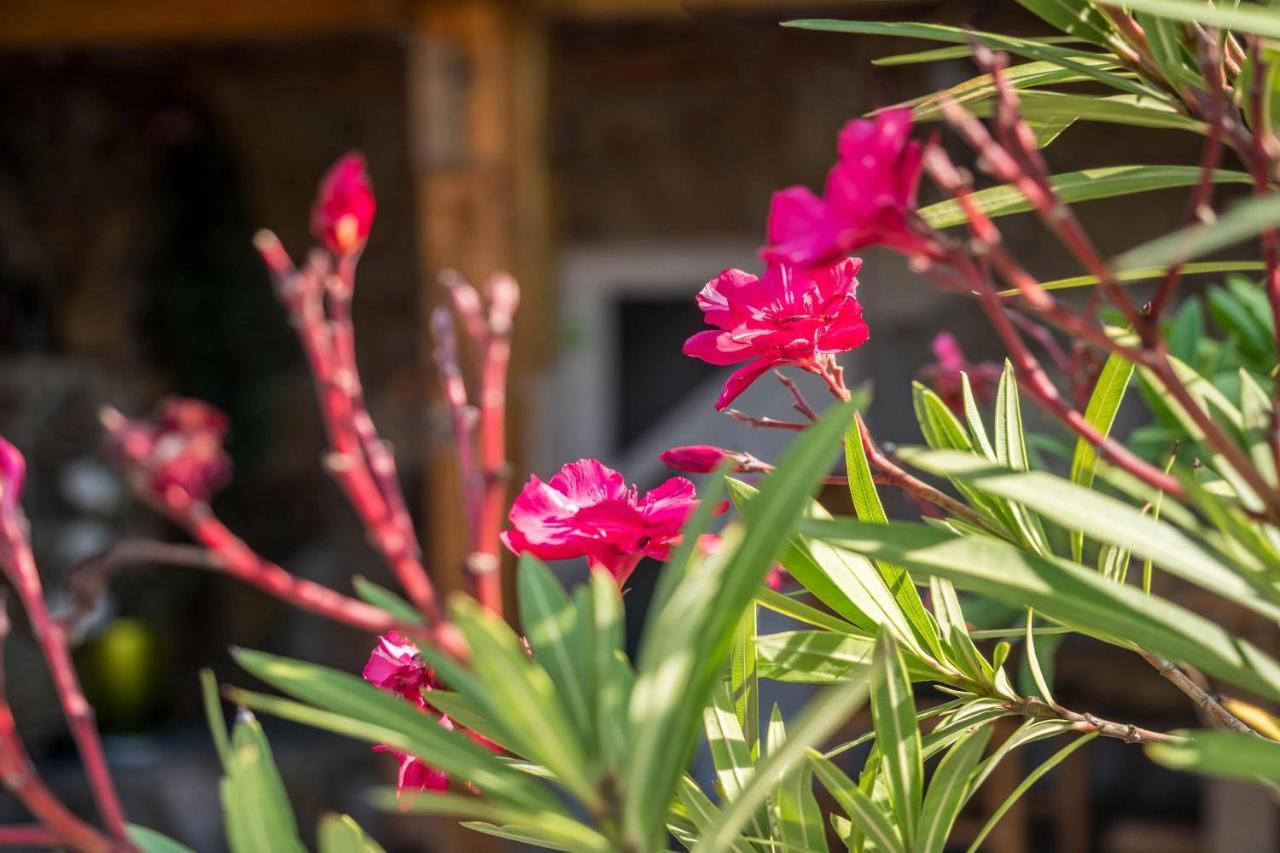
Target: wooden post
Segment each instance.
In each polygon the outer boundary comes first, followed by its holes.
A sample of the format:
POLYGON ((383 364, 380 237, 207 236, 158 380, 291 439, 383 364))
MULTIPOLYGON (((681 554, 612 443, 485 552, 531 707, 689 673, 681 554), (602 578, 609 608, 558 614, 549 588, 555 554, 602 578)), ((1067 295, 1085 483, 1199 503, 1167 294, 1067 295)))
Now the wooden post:
MULTIPOLYGON (((547 107, 545 34, 540 16, 518 0, 441 0, 421 3, 412 12, 408 64, 411 166, 416 185, 422 289, 424 375, 433 377, 431 399, 439 399, 429 356, 428 314, 443 296, 435 275, 443 268, 456 268, 478 285, 493 272, 511 271, 522 285, 522 304, 517 318, 511 374, 509 429, 514 489, 525 468, 524 440, 531 380, 544 360, 551 308, 548 280, 549 235, 545 126, 547 107)), ((431 569, 446 589, 459 589, 467 542, 450 442, 441 441, 429 456, 426 483, 426 532, 424 544, 431 569)))

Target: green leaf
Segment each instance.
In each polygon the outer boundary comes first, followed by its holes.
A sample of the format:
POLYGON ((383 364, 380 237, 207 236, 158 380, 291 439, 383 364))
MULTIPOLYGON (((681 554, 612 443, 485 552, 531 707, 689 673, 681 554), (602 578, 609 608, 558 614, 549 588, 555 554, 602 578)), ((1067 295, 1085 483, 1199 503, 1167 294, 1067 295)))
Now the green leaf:
MULTIPOLYGON (((1067 204, 1176 187, 1195 186, 1203 173, 1199 166, 1153 165, 1130 165, 1099 168, 1053 175, 1050 182, 1062 200, 1067 204)), ((1006 184, 977 191, 970 196, 981 210, 992 218, 1030 211, 1033 207, 1015 185, 1006 184)), ((957 200, 948 200, 921 208, 918 213, 934 228, 945 228, 965 224, 968 220, 957 200)), ((1216 183, 1250 183, 1251 179, 1245 172, 1216 170, 1211 179, 1216 183)))
POLYGON ((624 636, 623 607, 617 583, 607 571, 595 568, 592 572, 590 583, 592 602, 593 631, 592 644, 594 679, 596 687, 595 719, 600 751, 608 768, 615 774, 619 773, 624 763, 628 748, 628 728, 618 722, 624 719, 630 701, 634 675, 623 651, 624 636))
POLYGON ((408 624, 424 624, 423 614, 407 601, 388 589, 357 574, 352 580, 357 596, 368 603, 385 611, 398 621, 408 624))
POLYGON ((247 711, 240 718, 233 729, 226 771, 221 787, 227 839, 234 853, 257 853, 264 850, 306 851, 297 835, 297 826, 281 779, 274 763, 269 746, 260 726, 247 711))
POLYGON ((757 592, 756 601, 758 605, 801 622, 842 634, 859 634, 859 629, 851 623, 802 602, 792 597, 767 588, 763 588, 757 592))
POLYGON ((871 639, 823 631, 793 631, 761 635, 755 641, 761 678, 777 681, 801 683, 833 683, 864 677, 871 664, 873 644, 871 639))
MULTIPOLYGON (((786 849, 812 851, 823 853, 828 850, 822 812, 813 790, 813 770, 807 765, 783 781, 771 798, 773 820, 775 833, 786 849)), ((779 709, 775 704, 768 727, 767 754, 778 753, 786 742, 786 728, 779 709)))
POLYGON ((384 853, 383 848, 367 835, 355 820, 344 814, 326 814, 321 818, 317 833, 319 853, 384 853))
POLYGON ((1215 6, 1196 0, 1124 0, 1124 2, 1109 2, 1105 4, 1149 13, 1171 19, 1199 23, 1238 32, 1280 38, 1280 13, 1257 4, 1223 3, 1215 6))
MULTIPOLYGON (((1028 470, 1029 464, 1023 430, 1019 395, 1014 369, 1011 362, 1006 359, 998 386, 995 410, 995 453, 998 462, 1014 470, 1028 470)), ((1007 508, 1021 540, 1036 553, 1049 554, 1050 550, 1040 519, 1025 507, 1017 503, 1009 502, 1007 508)))
MULTIPOLYGON (((729 656, 733 634, 745 609, 753 600, 765 575, 801 517, 820 478, 830 467, 832 455, 854 410, 848 403, 832 407, 788 448, 751 502, 745 536, 727 530, 721 551, 700 563, 697 571, 686 570, 678 585, 658 608, 651 609, 639 655, 636 681, 627 717, 632 747, 622 786, 625 794, 623 825, 627 840, 644 850, 654 845, 681 773, 695 744, 702 709, 729 656)), ((734 810, 730 806, 721 815, 724 820, 734 810)))
POLYGON ((1057 752, 1039 766, 1020 783, 994 812, 972 843, 968 849, 968 853, 976 853, 982 842, 999 821, 1026 791, 1030 789, 1036 782, 1076 750, 1098 736, 1096 731, 1082 736, 1057 752))
POLYGON ((1048 61, 1091 78, 1119 90, 1135 93, 1150 93, 1151 89, 1119 75, 1097 69, 1075 60, 1083 52, 1077 49, 1054 46, 1034 39, 1021 38, 945 25, 916 23, 810 19, 784 22, 783 26, 811 30, 914 38, 963 45, 967 45, 976 40, 992 48, 1033 60, 1048 61))
MULTIPOLYGON (((973 53, 973 47, 966 45, 940 48, 903 54, 893 55, 871 60, 872 65, 885 67, 935 62, 970 57, 973 53)), ((1080 40, 1070 36, 1044 36, 1046 37, 1027 38, 1026 40, 1048 45, 1076 43, 1080 40)))
MULTIPOLYGON (((997 91, 992 74, 982 74, 943 90, 903 102, 896 106, 913 108, 913 119, 919 123, 937 120, 943 117, 942 104, 949 101, 968 106, 986 102, 996 97, 997 91)), ((1072 70, 1062 68, 1051 62, 1030 62, 1013 66, 1005 70, 1005 78, 1009 86, 1016 90, 1023 90, 1055 84, 1090 82, 1090 77, 1072 70)), ((1077 55, 1072 58, 1077 63, 1100 69, 1111 69, 1117 67, 1114 59, 1077 55)))
POLYGON ((221 703, 216 677, 210 668, 201 668, 200 677, 203 703, 206 718, 220 763, 225 772, 230 754, 230 743, 227 732, 227 726, 221 703))
POLYGON ((241 666, 260 679, 310 705, 299 704, 238 690, 235 701, 260 710, 376 744, 385 743, 414 755, 431 755, 431 763, 453 776, 471 781, 490 797, 533 806, 543 806, 555 801, 528 776, 506 766, 487 750, 459 732, 447 730, 435 720, 420 713, 416 707, 382 691, 351 674, 298 661, 247 650, 237 650, 233 653, 241 666))
MULTIPOLYGON (((703 711, 704 728, 718 782, 726 798, 733 799, 742 791, 750 781, 754 771, 751 750, 735 712, 733 699, 728 684, 722 681, 712 692, 710 704, 703 711)), ((760 832, 760 827, 755 827, 756 832, 760 832)))
POLYGON ((759 762, 749 784, 733 799, 723 805, 722 810, 695 847, 693 853, 708 853, 725 849, 777 787, 803 768, 805 752, 831 735, 865 702, 867 694, 866 682, 853 681, 826 689, 809 702, 790 727, 785 742, 759 762))
POLYGON ((546 565, 535 557, 527 554, 521 557, 517 572, 521 623, 535 659, 543 668, 553 683, 579 733, 589 742, 594 739, 594 721, 592 672, 589 658, 591 651, 585 632, 579 625, 579 619, 587 617, 576 610, 560 583, 546 565))
POLYGON ((757 612, 754 600, 747 607, 734 633, 730 656, 730 678, 729 685, 735 713, 744 734, 749 753, 758 755, 758 739, 760 726, 758 704, 758 675, 755 642, 757 627, 757 612))
POLYGON ((1041 698, 1050 705, 1055 704, 1049 682, 1044 673, 1039 662, 1036 639, 1034 632, 1034 609, 1028 608, 1026 621, 1025 648, 1027 663, 1033 682, 1041 698))
POLYGON ((871 698, 877 748, 882 757, 895 820, 908 846, 914 842, 921 807, 923 786, 923 769, 920 732, 915 722, 916 712, 911 687, 904 662, 891 635, 883 633, 877 638, 871 676, 871 698))
POLYGON ((1172 733, 1185 739, 1179 742, 1152 743, 1145 746, 1146 754, 1154 761, 1172 769, 1231 779, 1254 780, 1260 779, 1280 783, 1280 743, 1258 736, 1216 730, 1212 731, 1184 731, 1172 733))
MULTIPOLYGON (((1183 275, 1244 271, 1260 271, 1266 268, 1265 263, 1257 261, 1210 261, 1185 264, 1182 268, 1183 275)), ((1145 280, 1162 277, 1167 273, 1167 267, 1162 265, 1115 271, 1114 276, 1117 281, 1123 283, 1145 280)), ((1095 286, 1100 282, 1096 276, 1084 275, 1041 282, 1041 288, 1051 291, 1095 286)), ((1020 292, 1015 289, 1000 292, 1002 296, 1017 296, 1020 292)), ((1182 353, 1174 347, 1173 353, 1182 358, 1182 353)), ((1198 304, 1189 301, 1184 305, 1198 304)))
POLYGON ((877 853, 905 853, 907 848, 898 829, 873 800, 832 762, 818 753, 810 753, 808 757, 816 775, 842 809, 847 813, 856 828, 875 844, 877 853))
POLYGON ((1177 22, 1144 12, 1137 12, 1135 18, 1143 30, 1152 58, 1166 78, 1176 89, 1183 90, 1203 87, 1203 79, 1196 62, 1182 43, 1183 27, 1177 22))
MULTIPOLYGON (((1102 436, 1109 436, 1117 414, 1122 403, 1134 370, 1133 364, 1117 354, 1110 354, 1100 373, 1086 408, 1085 421, 1096 429, 1102 436)), ((1070 481, 1087 488, 1091 487, 1095 478, 1098 456, 1093 444, 1081 438, 1077 441, 1072 461, 1070 481)), ((1083 536, 1072 531, 1072 555, 1074 560, 1080 561, 1083 547, 1083 536)))
POLYGON ((1271 194, 1266 196, 1247 199, 1232 206, 1210 223, 1192 225, 1146 243, 1123 254, 1114 261, 1117 268, 1124 270, 1181 263, 1254 237, 1263 231, 1280 223, 1280 194, 1271 194))
POLYGON ((128 824, 127 829, 129 840, 143 853, 195 853, 190 848, 151 829, 134 824, 128 824))
MULTIPOLYGON (((879 497, 861 437, 861 418, 856 417, 845 432, 845 454, 848 484, 856 514, 863 521, 887 524, 888 518, 879 497)), ((927 613, 911 576, 903 567, 888 563, 876 562, 875 566, 912 629, 917 640, 939 660, 945 660, 935 624, 927 613)))
POLYGON ((961 536, 936 528, 915 524, 870 525, 851 521, 826 522, 807 521, 800 528, 811 536, 830 539, 869 556, 898 561, 921 573, 931 573, 1015 607, 1032 607, 1047 617, 1104 640, 1121 645, 1135 644, 1273 699, 1280 698, 1280 665, 1257 647, 1225 631, 1215 623, 1177 605, 1129 587, 1114 585, 1090 571, 1060 559, 1040 557, 986 536, 961 536))
POLYGON ((1143 558, 1152 560, 1167 571, 1280 623, 1280 607, 1258 596, 1259 587, 1217 560, 1174 526, 1154 519, 1121 501, 1043 472, 1015 472, 993 466, 977 457, 938 451, 915 451, 903 448, 900 452, 901 457, 915 466, 932 473, 962 479, 992 493, 1023 504, 1070 530, 1078 530, 1095 540, 1119 546, 1143 558))
POLYGON ((923 805, 920 833, 913 850, 917 853, 942 853, 956 819, 971 793, 970 776, 991 737, 993 726, 983 725, 963 735, 944 755, 933 775, 923 805))
POLYGON ((450 601, 450 611, 454 622, 465 638, 470 651, 469 666, 484 686, 488 713, 507 735, 505 744, 552 771, 564 786, 589 807, 599 807, 599 786, 588 764, 585 738, 589 733, 575 730, 572 717, 546 670, 526 655, 518 637, 502 619, 469 598, 458 596, 450 601))
MULTIPOLYGON (((1205 125, 1178 112, 1164 100, 1153 97, 1149 94, 1127 94, 1104 97, 1035 90, 1021 92, 1019 100, 1025 118, 1038 120, 1065 119, 1120 124, 1127 126, 1184 130, 1202 134, 1207 130, 1205 125)), ((988 117, 992 112, 992 102, 970 104, 970 112, 979 117, 988 117)))
POLYGON ((1057 29, 1067 34, 1102 46, 1106 46, 1118 40, 1114 27, 1109 20, 1091 3, 1086 0, 1018 0, 1019 4, 1057 29))
MULTIPOLYGON (((499 836, 515 838, 553 849, 602 853, 617 850, 603 835, 574 819, 552 810, 522 809, 495 803, 486 798, 439 792, 430 792, 400 797, 393 791, 383 790, 374 797, 375 804, 389 810, 468 817, 494 824, 506 834, 499 836)), ((485 833, 487 827, 468 823, 469 827, 485 833)))

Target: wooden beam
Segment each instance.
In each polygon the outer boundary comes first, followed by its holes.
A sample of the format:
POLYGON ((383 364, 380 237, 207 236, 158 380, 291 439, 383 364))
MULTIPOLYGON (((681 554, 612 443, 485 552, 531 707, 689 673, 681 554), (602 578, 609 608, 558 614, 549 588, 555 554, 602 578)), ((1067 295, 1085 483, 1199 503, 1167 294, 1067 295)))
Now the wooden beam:
POLYGON ((405 0, 3 0, 0 4, 0 48, 84 47, 165 41, 207 40, 310 35, 358 30, 398 29, 404 24, 406 12, 405 0))
MULTIPOLYGON (((435 276, 442 268, 456 268, 479 286, 492 272, 511 271, 521 283, 522 301, 516 324, 510 382, 508 432, 515 486, 528 468, 521 441, 527 434, 531 381, 547 358, 547 329, 552 326, 549 280, 549 210, 545 134, 547 103, 546 45, 542 19, 517 0, 455 0, 449 3, 424 3, 416 9, 409 46, 410 154, 418 200, 419 253, 421 258, 424 362, 429 358, 428 313, 444 296, 435 276)), ((439 443, 427 471, 425 547, 433 568, 448 589, 459 587, 466 545, 451 444, 439 443)), ((439 397, 433 377, 430 396, 439 397)))

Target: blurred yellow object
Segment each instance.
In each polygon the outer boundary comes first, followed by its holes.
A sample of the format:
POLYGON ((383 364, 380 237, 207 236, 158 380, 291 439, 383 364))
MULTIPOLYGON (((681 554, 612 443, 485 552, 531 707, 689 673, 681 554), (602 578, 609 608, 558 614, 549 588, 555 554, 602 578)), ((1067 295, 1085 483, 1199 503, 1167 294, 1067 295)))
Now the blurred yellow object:
POLYGON ((1238 699, 1227 698, 1222 700, 1222 705, 1233 714, 1260 734, 1273 740, 1280 741, 1280 719, 1261 708, 1238 699))
POLYGON ((134 729, 145 724, 153 709, 164 667, 158 659, 163 649, 154 630, 143 621, 132 618, 121 618, 114 621, 97 637, 81 651, 81 666, 88 696, 105 728, 134 729))

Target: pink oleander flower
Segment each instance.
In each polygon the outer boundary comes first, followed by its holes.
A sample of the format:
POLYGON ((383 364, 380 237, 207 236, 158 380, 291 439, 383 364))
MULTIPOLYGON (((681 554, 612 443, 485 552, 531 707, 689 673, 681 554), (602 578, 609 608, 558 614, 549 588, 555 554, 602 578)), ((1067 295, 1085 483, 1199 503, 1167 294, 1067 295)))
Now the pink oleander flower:
POLYGON ((513 527, 502 534, 503 541, 515 554, 529 553, 545 561, 586 557, 592 565, 604 567, 622 584, 643 557, 666 560, 672 545, 678 541, 683 524, 696 505, 695 486, 684 478, 672 478, 642 496, 619 473, 592 459, 568 463, 547 483, 533 475, 514 501, 508 517, 513 527))
POLYGON ((696 298, 707 322, 719 329, 700 332, 689 338, 682 349, 685 354, 719 366, 748 362, 729 377, 715 407, 723 410, 757 378, 772 368, 788 364, 819 373, 819 362, 830 355, 855 349, 867 341, 869 333, 855 294, 858 282, 855 276, 862 263, 857 259, 843 259, 828 267, 802 267, 769 263, 762 278, 734 269, 727 269, 705 286, 696 298))
POLYGON ((20 499, 25 478, 26 468, 25 458, 19 450, 4 438, 0 436, 0 509, 9 510, 13 509, 20 499))
POLYGON ((707 445, 676 446, 660 454, 660 460, 671 469, 687 473, 710 473, 726 459, 736 458, 737 454, 719 447, 707 445))
POLYGON ((968 374, 971 389, 976 399, 986 401, 994 399, 996 386, 1002 373, 1000 366, 992 362, 970 363, 955 338, 949 333, 943 331, 935 337, 931 346, 936 362, 925 367, 920 372, 921 378, 930 385, 943 401, 956 412, 963 412, 963 395, 962 374, 968 374))
POLYGON ((870 120, 850 120, 838 136, 838 163, 830 170, 822 199, 806 187, 793 186, 773 194, 767 224, 767 245, 762 253, 766 260, 805 265, 824 263, 865 246, 883 244, 910 254, 927 250, 928 242, 907 227, 907 214, 914 209, 921 171, 922 145, 909 139, 912 121, 910 108, 885 110, 870 120))
POLYGON ((162 400, 148 419, 129 420, 114 410, 105 413, 103 420, 117 451, 127 463, 130 477, 147 492, 162 496, 200 501, 207 500, 230 481, 232 467, 231 460, 224 450, 223 443, 229 428, 229 421, 223 413, 204 402, 190 398, 170 397, 162 400))
MULTIPOLYGON (((447 716, 440 713, 428 700, 425 694, 441 686, 422 657, 417 646, 394 630, 380 637, 368 660, 362 674, 365 680, 416 705, 422 713, 435 716, 440 725, 451 731, 460 728, 447 716)), ((392 753, 398 761, 397 792, 402 795, 407 791, 446 791, 450 782, 450 775, 417 757, 384 745, 374 746, 374 751, 392 753)), ((468 729, 459 729, 477 743, 494 752, 502 751, 499 746, 481 735, 468 729)))
POLYGON ((352 255, 363 247, 370 233, 376 210, 376 202, 367 171, 365 158, 359 153, 349 153, 337 161, 323 177, 311 213, 311 225, 314 237, 334 254, 340 256, 352 255))
POLYGON ((439 686, 432 671, 419 655, 418 647, 393 630, 380 637, 362 673, 365 680, 384 690, 394 693, 426 709, 427 703, 423 693, 439 686))

